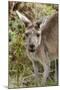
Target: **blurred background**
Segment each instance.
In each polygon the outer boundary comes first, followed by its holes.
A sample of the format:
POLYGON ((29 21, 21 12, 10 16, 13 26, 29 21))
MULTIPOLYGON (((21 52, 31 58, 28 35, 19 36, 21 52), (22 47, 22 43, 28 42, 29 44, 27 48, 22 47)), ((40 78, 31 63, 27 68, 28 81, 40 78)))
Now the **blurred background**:
MULTIPOLYGON (((25 31, 25 27, 24 23, 20 20, 16 14, 15 10, 19 10, 20 12, 26 16, 32 21, 34 21, 38 19, 42 18, 46 16, 49 16, 57 11, 58 11, 58 5, 54 4, 47 4, 33 3, 23 2, 9 1, 8 4, 8 28, 9 44, 9 61, 8 59, 9 65, 8 71, 9 76, 8 78, 9 88, 29 87, 34 87, 36 86, 36 82, 34 77, 34 73, 31 61, 28 58, 25 51, 24 44, 24 39, 23 35, 25 31)), ((51 63, 51 72, 49 78, 48 78, 46 86, 49 86, 58 85, 58 80, 56 83, 54 78, 55 72, 55 63, 53 60, 51 63)), ((39 66, 40 78, 40 83, 41 81, 42 75, 44 70, 43 69, 42 65, 37 62, 38 66, 39 66)), ((56 63, 58 67, 58 62, 56 62, 56 63)))

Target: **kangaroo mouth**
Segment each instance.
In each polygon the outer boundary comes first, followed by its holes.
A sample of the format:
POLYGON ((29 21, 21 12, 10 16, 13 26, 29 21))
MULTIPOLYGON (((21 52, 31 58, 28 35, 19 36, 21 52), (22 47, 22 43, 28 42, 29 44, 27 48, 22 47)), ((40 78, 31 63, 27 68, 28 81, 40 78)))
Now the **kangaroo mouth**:
POLYGON ((29 49, 29 52, 35 52, 35 49, 29 49))

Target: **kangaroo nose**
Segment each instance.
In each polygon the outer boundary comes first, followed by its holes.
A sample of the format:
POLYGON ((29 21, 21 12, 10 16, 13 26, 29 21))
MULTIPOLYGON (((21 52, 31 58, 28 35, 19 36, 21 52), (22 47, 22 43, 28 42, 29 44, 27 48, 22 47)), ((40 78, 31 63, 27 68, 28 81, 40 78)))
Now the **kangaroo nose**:
POLYGON ((34 48, 35 47, 32 43, 30 46, 30 48, 34 48))

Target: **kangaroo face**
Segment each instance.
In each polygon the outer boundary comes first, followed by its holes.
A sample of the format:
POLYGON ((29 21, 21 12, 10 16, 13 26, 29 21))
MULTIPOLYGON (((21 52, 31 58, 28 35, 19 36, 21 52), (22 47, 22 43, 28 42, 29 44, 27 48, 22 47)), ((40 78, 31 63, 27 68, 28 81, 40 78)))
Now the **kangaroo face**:
POLYGON ((26 31, 25 34, 25 46, 28 50, 30 52, 35 52, 35 51, 40 44, 41 42, 41 32, 38 27, 37 29, 37 26, 31 25, 29 26, 28 26, 26 31))

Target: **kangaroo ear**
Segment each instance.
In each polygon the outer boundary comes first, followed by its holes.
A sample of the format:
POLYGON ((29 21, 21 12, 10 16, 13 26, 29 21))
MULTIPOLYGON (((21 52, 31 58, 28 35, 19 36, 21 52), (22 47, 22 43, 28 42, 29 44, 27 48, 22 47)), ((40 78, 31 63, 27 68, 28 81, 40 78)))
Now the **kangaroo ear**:
POLYGON ((22 14, 17 10, 16 9, 16 13, 20 19, 21 20, 22 20, 27 28, 28 24, 32 23, 31 22, 27 17, 22 14))
POLYGON ((56 23, 58 23, 58 12, 55 12, 53 15, 49 16, 46 17, 44 21, 40 26, 40 30, 43 31, 48 32, 49 29, 51 31, 55 24, 56 23))

